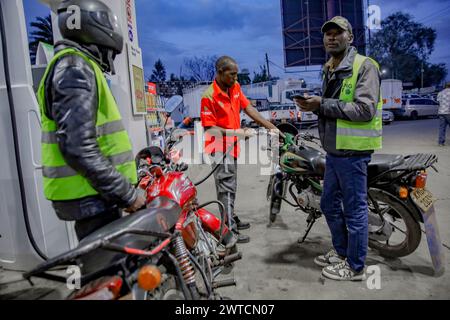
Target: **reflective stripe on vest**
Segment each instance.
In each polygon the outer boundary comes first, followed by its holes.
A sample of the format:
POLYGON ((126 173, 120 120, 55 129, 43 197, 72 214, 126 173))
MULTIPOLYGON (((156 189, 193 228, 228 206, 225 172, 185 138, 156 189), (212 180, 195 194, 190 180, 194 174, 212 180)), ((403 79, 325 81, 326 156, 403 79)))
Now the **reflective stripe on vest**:
POLYGON ((122 175, 128 178, 133 185, 137 182, 136 168, 129 137, 123 125, 118 107, 100 68, 94 61, 78 50, 70 48, 59 51, 50 62, 42 79, 37 94, 41 112, 42 134, 41 140, 44 190, 45 197, 50 200, 72 200, 98 194, 92 187, 87 179, 82 176, 67 164, 58 146, 58 134, 55 121, 47 117, 45 113, 45 82, 55 62, 64 55, 72 54, 80 56, 91 66, 95 73, 97 89, 98 105, 96 124, 96 131, 97 141, 100 151, 122 175))
MULTIPOLYGON (((382 146, 382 101, 381 90, 377 106, 377 110, 375 115, 371 121, 363 122, 357 122, 338 119, 337 121, 336 144, 336 149, 347 150, 352 150, 363 151, 380 149, 382 146)), ((374 63, 377 68, 379 68, 378 64, 373 59, 357 54, 356 54, 353 66, 352 76, 343 80, 342 86, 339 99, 345 102, 353 102, 358 73, 361 66, 367 58, 369 59, 374 63)))
MULTIPOLYGON (((109 123, 105 123, 105 124, 98 127, 96 127, 97 134, 97 138, 98 137, 105 135, 106 135, 115 133, 126 130, 121 120, 117 120, 119 121, 114 121, 109 123)), ((57 143, 57 132, 42 132, 41 142, 44 143, 57 143)))
MULTIPOLYGON (((43 176, 47 178, 61 178, 74 176, 78 174, 78 173, 68 165, 66 166, 51 167, 45 166, 43 169, 43 176)), ((133 153, 130 151, 108 157, 108 159, 114 166, 123 164, 127 162, 134 161, 133 153)))

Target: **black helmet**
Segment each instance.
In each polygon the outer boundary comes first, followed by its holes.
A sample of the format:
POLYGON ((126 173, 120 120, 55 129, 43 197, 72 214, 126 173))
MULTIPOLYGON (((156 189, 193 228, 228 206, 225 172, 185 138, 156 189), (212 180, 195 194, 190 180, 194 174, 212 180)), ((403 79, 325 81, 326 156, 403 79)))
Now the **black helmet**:
POLYGON ((84 45, 95 45, 100 48, 111 49, 117 54, 122 53, 123 43, 123 38, 119 21, 117 16, 109 7, 99 0, 64 0, 59 6, 57 11, 58 15, 58 23, 61 34, 64 38, 78 43, 84 45), (76 15, 78 11, 80 14, 79 21, 76 15))

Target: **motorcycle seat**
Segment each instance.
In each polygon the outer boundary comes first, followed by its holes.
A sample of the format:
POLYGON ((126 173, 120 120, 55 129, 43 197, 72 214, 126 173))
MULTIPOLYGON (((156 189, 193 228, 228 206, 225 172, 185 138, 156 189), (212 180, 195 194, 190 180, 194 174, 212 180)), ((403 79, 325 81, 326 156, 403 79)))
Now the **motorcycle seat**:
POLYGON ((402 164, 404 161, 404 155, 386 154, 373 154, 370 162, 368 166, 368 176, 372 177, 376 176, 397 166, 402 164))

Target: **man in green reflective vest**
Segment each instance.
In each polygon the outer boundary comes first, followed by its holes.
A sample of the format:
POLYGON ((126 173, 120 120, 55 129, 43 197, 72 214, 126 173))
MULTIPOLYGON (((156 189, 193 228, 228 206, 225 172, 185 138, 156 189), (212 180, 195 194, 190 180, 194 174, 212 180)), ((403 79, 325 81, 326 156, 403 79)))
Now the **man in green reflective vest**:
POLYGON ((58 9, 58 18, 59 28, 64 39, 55 44, 55 56, 49 63, 37 93, 41 116, 42 132, 42 155, 44 194, 50 200, 60 220, 75 221, 75 230, 79 240, 105 225, 121 217, 121 208, 125 208, 129 212, 134 212, 145 204, 145 198, 137 192, 133 185, 137 182, 136 169, 130 140, 121 120, 121 115, 103 73, 108 72, 114 74, 114 57, 122 52, 123 40, 117 17, 105 4, 97 0, 69 0, 61 3, 58 9))
POLYGON ((382 100, 380 94, 380 75, 378 65, 373 59, 358 54, 356 48, 350 46, 354 38, 351 25, 344 17, 336 16, 324 24, 322 28, 325 50, 331 57, 323 69, 323 78, 322 97, 310 96, 305 100, 295 99, 296 104, 303 110, 316 112, 319 117, 319 131, 322 145, 327 153, 323 192, 321 202, 321 208, 331 232, 334 249, 316 258, 315 263, 322 267, 322 273, 325 277, 337 280, 363 280, 365 276, 365 259, 367 254, 368 240, 367 175, 367 166, 375 149, 381 149, 382 135, 382 100))

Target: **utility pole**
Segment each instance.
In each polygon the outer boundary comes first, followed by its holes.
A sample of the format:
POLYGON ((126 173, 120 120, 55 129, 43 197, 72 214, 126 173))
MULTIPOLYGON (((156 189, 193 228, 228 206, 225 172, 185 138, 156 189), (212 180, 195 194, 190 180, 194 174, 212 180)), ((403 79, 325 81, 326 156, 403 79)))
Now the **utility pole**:
POLYGON ((421 88, 423 88, 423 76, 424 72, 423 65, 423 61, 422 59, 421 66, 421 88))
POLYGON ((266 52, 265 56, 266 60, 267 72, 269 81, 271 78, 270 74, 269 63, 268 55, 266 52))

